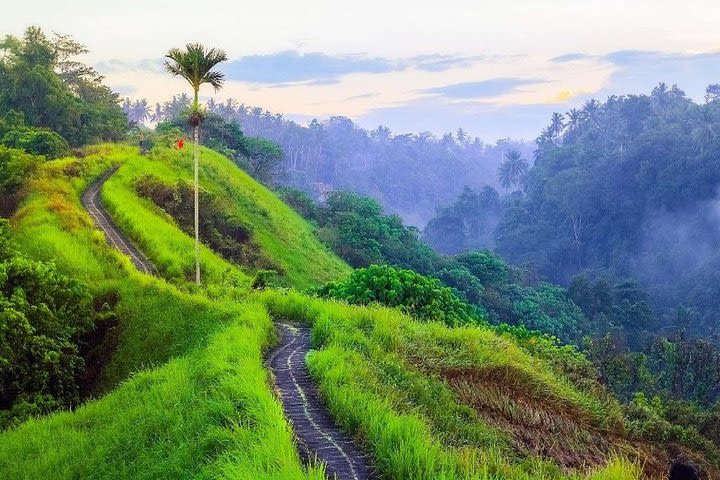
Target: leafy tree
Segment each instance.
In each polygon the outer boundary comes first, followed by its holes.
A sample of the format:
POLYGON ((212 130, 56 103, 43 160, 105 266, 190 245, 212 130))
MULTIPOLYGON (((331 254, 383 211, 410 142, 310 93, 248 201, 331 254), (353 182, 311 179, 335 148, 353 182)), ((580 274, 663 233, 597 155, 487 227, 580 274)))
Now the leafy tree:
POLYGON ((58 158, 69 154, 69 146, 66 140, 56 133, 51 131, 38 130, 34 129, 25 129, 23 130, 13 130, 6 133, 0 139, 0 143, 10 148, 21 149, 33 155, 40 155, 50 159, 58 158))
POLYGON ((453 254, 468 250, 493 247, 494 242, 493 233, 497 222, 501 204, 498 192, 489 185, 477 192, 467 186, 456 201, 447 207, 440 210, 435 217, 430 220, 423 231, 423 240, 442 253, 453 254))
POLYGON ((319 209, 311 197, 305 192, 301 190, 286 188, 280 188, 277 193, 280 198, 303 217, 308 220, 317 221, 319 214, 319 209))
MULTIPOLYGON (((457 142, 453 133, 448 133, 437 138, 427 133, 395 135, 385 125, 369 130, 362 129, 347 117, 334 117, 321 121, 316 119, 304 125, 257 107, 251 107, 232 99, 221 102, 211 100, 207 104, 208 110, 229 122, 238 124, 246 136, 266 138, 282 148, 283 158, 274 168, 273 180, 280 185, 303 190, 314 197, 322 196, 327 189, 350 191, 376 198, 387 211, 396 212, 412 225, 422 225, 437 212, 438 206, 451 204, 467 184, 478 193, 487 185, 498 189, 495 173, 508 150, 518 149, 527 159, 532 150, 531 143, 502 139, 490 144, 464 134, 463 142, 457 142)), ((171 121, 179 117, 193 100, 187 95, 176 95, 169 100, 156 104, 152 109, 152 121, 171 121)), ((203 124, 203 142, 209 145, 211 136, 208 132, 209 114, 203 124)), ((128 113, 132 104, 138 100, 128 101, 128 113)), ((239 154, 239 148, 229 147, 239 154)))
POLYGON ((179 76, 187 80, 193 89, 194 95, 189 118, 189 122, 194 128, 194 172, 195 212, 195 235, 196 283, 200 285, 199 244, 199 213, 198 209, 199 193, 199 126, 203 118, 198 99, 200 87, 204 84, 210 84, 216 92, 223 86, 224 76, 220 71, 212 70, 220 63, 228 59, 223 50, 209 49, 198 43, 187 44, 185 51, 175 48, 171 49, 166 56, 169 60, 165 62, 166 70, 174 76, 179 76))
POLYGON ((18 194, 21 187, 32 172, 34 172, 42 160, 41 158, 28 154, 20 150, 12 149, 0 145, 0 215, 7 216, 13 212, 19 199, 18 194))
POLYGON ((263 138, 255 137, 245 137, 242 146, 246 159, 248 172, 255 178, 263 183, 267 184, 271 183, 274 172, 278 164, 282 161, 283 155, 282 149, 277 145, 271 141, 263 138))
POLYGON ((22 38, 7 36, 0 44, 0 111, 6 112, 10 110, 22 113, 26 126, 39 127, 53 131, 65 139, 72 147, 99 140, 120 140, 126 126, 126 120, 118 104, 118 97, 102 84, 102 78, 93 69, 73 60, 74 56, 86 51, 83 46, 66 36, 57 35, 51 40, 38 27, 29 27, 22 38))
POLYGON ((567 342, 577 341, 582 331, 587 331, 584 324, 585 320, 581 310, 568 297, 565 290, 557 285, 542 282, 532 288, 523 289, 518 299, 514 301, 513 306, 520 324, 525 326, 529 329, 548 333, 556 336, 567 342))

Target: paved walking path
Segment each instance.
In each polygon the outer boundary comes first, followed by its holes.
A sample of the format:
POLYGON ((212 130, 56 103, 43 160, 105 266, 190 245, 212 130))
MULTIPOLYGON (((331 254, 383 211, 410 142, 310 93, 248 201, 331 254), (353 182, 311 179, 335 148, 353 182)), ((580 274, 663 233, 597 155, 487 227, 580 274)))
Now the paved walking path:
POLYGON ((360 452, 352 440, 336 426, 319 398, 308 371, 305 359, 310 347, 310 329, 305 326, 299 326, 280 323, 278 326, 281 336, 279 344, 270 354, 267 361, 275 376, 275 382, 281 398, 286 416, 292 424, 301 452, 306 461, 315 457, 325 463, 328 476, 340 480, 365 480, 374 478, 368 458, 360 452))
MULTIPOLYGON (((318 396, 305 363, 305 358, 310 346, 310 329, 305 326, 295 326, 280 323, 278 327, 281 333, 281 341, 268 357, 267 364, 272 369, 286 416, 292 424, 300 452, 306 461, 316 458, 325 463, 328 476, 340 480, 368 480, 374 477, 368 460, 348 437, 335 425, 318 396)), ((103 231, 109 243, 128 256, 137 269, 148 274, 157 274, 154 266, 116 226, 103 206, 100 197, 102 186, 117 170, 117 166, 108 170, 83 193, 81 201, 98 228, 103 231)))
POLYGON ((156 274, 156 270, 152 264, 134 245, 131 241, 124 236, 113 222, 102 204, 101 198, 101 189, 104 184, 117 170, 120 166, 115 166, 106 171, 103 175, 86 189, 81 198, 81 202, 92 218, 97 228, 103 231, 109 243, 126 255, 129 256, 134 266, 139 270, 145 273, 152 274, 156 274))

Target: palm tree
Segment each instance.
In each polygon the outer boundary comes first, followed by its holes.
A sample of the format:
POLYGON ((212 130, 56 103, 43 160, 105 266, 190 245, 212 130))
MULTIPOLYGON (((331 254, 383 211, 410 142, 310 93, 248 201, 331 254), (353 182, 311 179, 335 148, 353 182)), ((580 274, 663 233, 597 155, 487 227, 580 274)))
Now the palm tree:
POLYGON ((185 51, 175 48, 169 50, 166 56, 169 60, 165 62, 166 70, 174 76, 179 76, 186 79, 192 87, 194 92, 194 97, 188 122, 194 127, 194 203, 195 225, 195 249, 196 283, 200 285, 199 244, 199 125, 203 118, 198 99, 200 86, 206 83, 211 85, 217 93, 224 83, 224 74, 212 69, 218 64, 228 59, 224 51, 215 49, 207 49, 199 43, 187 44, 185 51))
POLYGON ((138 124, 142 123, 146 120, 150 118, 150 108, 146 99, 140 99, 132 103, 130 110, 130 120, 138 124))
POLYGON ((527 171, 528 167, 528 163, 527 160, 523 159, 519 151, 512 149, 505 154, 505 160, 498 169, 498 178, 501 184, 504 188, 508 189, 514 185, 519 183, 527 171))
POLYGON ((569 132, 574 132, 580 128, 581 123, 582 119, 582 115, 580 111, 574 108, 569 111, 567 115, 568 121, 567 127, 569 132))
POLYGON ((564 116, 561 114, 556 112, 552 115, 550 127, 548 127, 550 133, 553 138, 558 137, 562 132, 565 126, 564 120, 564 116))

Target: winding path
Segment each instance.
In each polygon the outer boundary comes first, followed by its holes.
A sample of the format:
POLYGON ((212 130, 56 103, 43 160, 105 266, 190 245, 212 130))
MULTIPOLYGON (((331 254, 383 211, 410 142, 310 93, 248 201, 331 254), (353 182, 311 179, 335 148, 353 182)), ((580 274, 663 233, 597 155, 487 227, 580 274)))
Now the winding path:
POLYGON ((324 407, 311 380, 304 358, 310 349, 310 329, 305 326, 299 326, 280 323, 278 327, 282 337, 278 344, 268 357, 267 362, 274 374, 276 386, 287 418, 291 421, 301 454, 306 461, 316 458, 325 463, 328 476, 340 480, 365 480, 374 478, 368 459, 360 452, 352 441, 336 426, 324 407))
POLYGON ((109 243, 129 257, 133 264, 138 270, 148 274, 156 275, 156 270, 152 264, 134 245, 131 241, 124 236, 113 222, 102 204, 101 198, 101 190, 104 183, 118 170, 119 165, 111 168, 105 172, 82 193, 81 202, 93 220, 97 228, 103 231, 109 243))
MULTIPOLYGON (((315 459, 325 463, 328 476, 340 480, 371 480, 374 476, 368 460, 348 437, 335 425, 318 396, 305 363, 305 357, 310 347, 310 329, 305 326, 294 326, 282 323, 278 325, 281 335, 280 342, 268 356, 267 363, 274 373, 275 383, 287 418, 291 421, 300 451, 306 462, 315 459)), ((102 186, 118 170, 118 165, 108 170, 84 191, 80 201, 99 229, 103 231, 109 243, 129 257, 136 268, 144 273, 157 274, 154 266, 116 226, 105 209, 100 198, 102 186)))

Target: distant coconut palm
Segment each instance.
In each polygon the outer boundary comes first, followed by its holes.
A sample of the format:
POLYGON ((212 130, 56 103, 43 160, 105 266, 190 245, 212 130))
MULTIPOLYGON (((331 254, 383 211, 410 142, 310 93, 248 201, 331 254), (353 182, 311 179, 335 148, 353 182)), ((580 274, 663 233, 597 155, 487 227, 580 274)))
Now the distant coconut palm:
POLYGON ((515 150, 510 150, 505 155, 505 159, 498 170, 498 178, 502 186, 507 189, 518 184, 527 171, 529 166, 527 160, 523 159, 519 151, 515 150))

